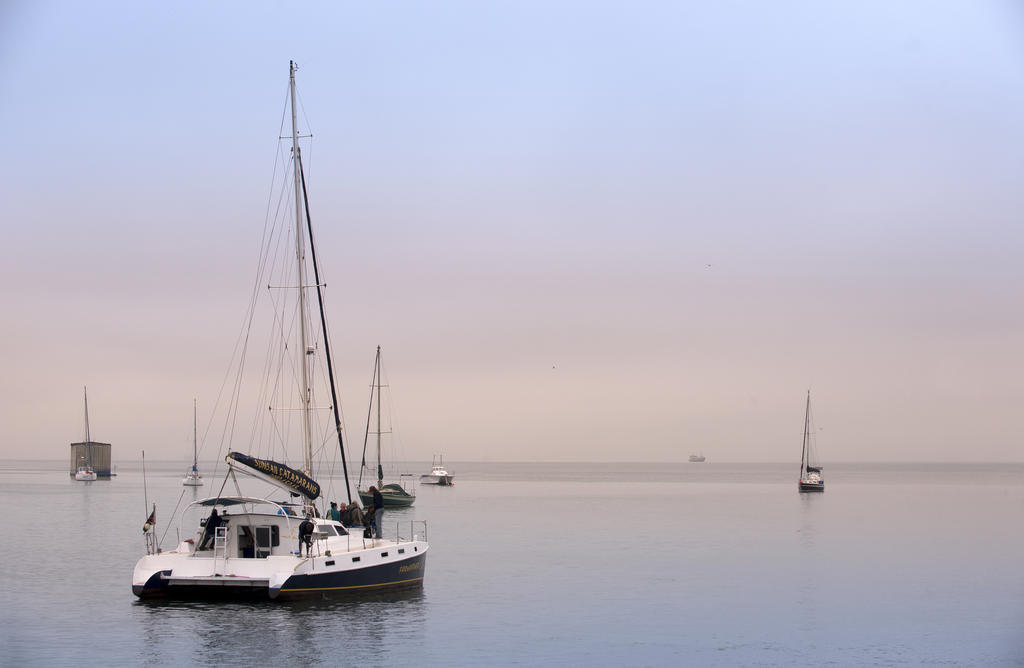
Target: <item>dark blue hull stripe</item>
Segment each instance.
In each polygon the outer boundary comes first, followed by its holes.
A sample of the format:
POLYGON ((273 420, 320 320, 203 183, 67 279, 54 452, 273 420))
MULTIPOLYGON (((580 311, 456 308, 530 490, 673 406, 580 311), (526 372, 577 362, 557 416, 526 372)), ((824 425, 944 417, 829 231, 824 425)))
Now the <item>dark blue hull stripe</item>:
MULTIPOLYGON (((141 598, 161 597, 180 598, 224 597, 237 598, 246 597, 290 599, 327 592, 350 592, 421 586, 424 575, 426 554, 420 554, 371 567, 354 570, 296 575, 288 578, 279 590, 272 590, 264 585, 248 587, 234 583, 230 586, 210 585, 171 585, 162 575, 170 575, 170 571, 155 572, 143 586, 132 586, 133 593, 141 598)), ((364 560, 371 555, 363 555, 364 560)))
POLYGON ((325 572, 293 576, 284 582, 280 590, 280 594, 367 589, 390 587, 412 586, 423 581, 426 554, 420 554, 409 558, 404 558, 375 566, 354 571, 325 572))

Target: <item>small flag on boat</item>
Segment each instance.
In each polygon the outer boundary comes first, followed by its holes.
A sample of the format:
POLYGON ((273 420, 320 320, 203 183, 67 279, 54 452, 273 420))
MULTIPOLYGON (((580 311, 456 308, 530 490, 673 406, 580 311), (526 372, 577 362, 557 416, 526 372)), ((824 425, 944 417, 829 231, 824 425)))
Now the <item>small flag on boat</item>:
POLYGON ((154 502, 152 511, 147 519, 143 527, 143 531, 144 533, 150 530, 154 526, 156 522, 155 517, 155 504, 154 502))

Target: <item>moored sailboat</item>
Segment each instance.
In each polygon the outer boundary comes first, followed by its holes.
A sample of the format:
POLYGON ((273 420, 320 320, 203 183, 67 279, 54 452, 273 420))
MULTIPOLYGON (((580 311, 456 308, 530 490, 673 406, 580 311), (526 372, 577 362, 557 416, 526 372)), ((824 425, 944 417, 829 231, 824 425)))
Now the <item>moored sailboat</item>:
POLYGON ((810 406, 810 390, 807 391, 802 447, 801 464, 798 488, 800 492, 823 492, 825 487, 822 468, 815 457, 815 436, 812 424, 810 406))
MULTIPOLYGON (((265 449, 286 454, 291 427, 301 433, 302 467, 265 456, 256 456, 232 450, 224 457, 227 469, 217 495, 191 503, 181 517, 197 512, 210 514, 172 550, 162 551, 155 536, 155 507, 144 527, 148 553, 137 562, 132 579, 132 592, 141 598, 168 597, 189 599, 210 597, 283 599, 317 597, 422 585, 427 554, 426 523, 421 521, 423 536, 414 534, 415 523, 408 524, 409 535, 392 539, 365 538, 362 530, 353 533, 340 522, 321 518, 322 490, 314 478, 314 359, 320 351, 307 330, 314 326, 307 307, 306 290, 316 287, 326 387, 330 390, 332 423, 325 428, 335 433, 344 477, 344 493, 352 503, 323 297, 298 140, 294 63, 290 64, 289 80, 291 119, 291 157, 295 204, 295 285, 284 287, 297 296, 295 310, 289 314, 297 332, 274 328, 281 338, 279 351, 295 358, 276 365, 277 375, 258 393, 263 415, 281 415, 269 430, 254 422, 252 447, 265 436, 265 449), (301 404, 300 419, 292 421, 293 407, 266 406, 273 399, 294 397, 301 404), (242 493, 241 484, 270 484, 271 491, 263 496, 242 493), (313 262, 314 284, 306 281, 306 242, 313 262), (283 387, 293 387, 300 382, 296 393, 286 395, 283 387), (229 482, 236 493, 224 494, 229 482)), ((317 437, 318 454, 328 442, 317 437)), ((237 408, 236 403, 228 411, 233 421, 237 408)), ((276 308, 284 309, 280 301, 270 300, 276 308)), ((266 255, 261 257, 261 272, 265 267, 266 255)), ((269 290, 282 288, 264 283, 269 290)), ((244 365, 238 362, 239 379, 244 365)))
POLYGON ((381 372, 381 349, 378 345, 375 360, 373 382, 371 386, 370 403, 367 416, 367 424, 365 432, 360 474, 357 488, 360 499, 365 506, 373 505, 373 495, 369 487, 364 486, 363 475, 367 471, 366 452, 369 434, 376 434, 376 489, 380 492, 385 508, 411 506, 415 501, 415 493, 407 490, 412 487, 410 474, 400 474, 398 482, 385 484, 382 462, 382 434, 391 432, 382 432, 381 409, 381 372), (376 432, 370 432, 370 418, 376 407, 376 432), (410 479, 404 487, 402 483, 404 478, 410 479))
POLYGON ((77 481, 96 481, 98 477, 92 466, 83 460, 82 464, 75 473, 74 478, 77 481))
POLYGON ((87 393, 87 388, 83 388, 84 394, 85 430, 85 442, 87 455, 80 458, 79 465, 73 477, 77 481, 96 481, 98 477, 93 465, 92 458, 92 444, 89 425, 87 393))
POLYGON ((194 456, 192 468, 186 474, 182 481, 182 485, 195 487, 204 485, 203 480, 197 468, 197 414, 196 401, 194 398, 194 436, 193 440, 194 450, 194 456))

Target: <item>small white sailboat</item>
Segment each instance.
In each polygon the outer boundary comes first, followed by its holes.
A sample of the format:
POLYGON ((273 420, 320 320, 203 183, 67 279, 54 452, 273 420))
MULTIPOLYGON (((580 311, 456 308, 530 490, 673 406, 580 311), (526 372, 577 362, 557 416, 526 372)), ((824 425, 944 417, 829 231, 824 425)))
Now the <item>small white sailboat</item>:
POLYGON ((97 475, 90 465, 83 462, 83 465, 79 467, 74 476, 75 481, 93 481, 97 480, 97 475))
POLYGON ((430 473, 421 475, 420 480, 421 484, 434 484, 444 486, 450 486, 454 484, 454 475, 447 471, 443 464, 443 455, 435 455, 432 462, 432 468, 430 473))
POLYGON ((182 481, 183 486, 187 486, 198 487, 204 484, 202 477, 199 472, 197 466, 197 432, 196 409, 196 401, 194 398, 194 458, 192 468, 186 474, 182 481))
POLYGON ((85 424, 85 440, 87 451, 87 456, 80 459, 78 467, 73 477, 77 481, 95 481, 98 477, 92 462, 92 443, 90 435, 88 412, 87 392, 87 388, 84 388, 85 424))
POLYGON ((800 474, 798 488, 800 492, 823 492, 825 486, 823 476, 822 467, 815 458, 815 441, 810 410, 810 391, 808 390, 806 403, 800 474))

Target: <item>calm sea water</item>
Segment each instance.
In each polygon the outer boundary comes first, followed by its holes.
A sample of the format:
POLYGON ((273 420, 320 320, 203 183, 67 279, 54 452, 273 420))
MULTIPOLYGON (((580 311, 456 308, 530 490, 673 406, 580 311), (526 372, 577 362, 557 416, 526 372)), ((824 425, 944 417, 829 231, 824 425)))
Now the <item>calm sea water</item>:
MULTIPOLYGON (((0 495, 10 525, 0 545, 0 664, 173 665, 811 665, 1024 665, 1024 465, 833 465, 826 468, 828 491, 821 496, 796 493, 795 466, 715 464, 510 464, 450 463, 458 484, 452 488, 421 486, 414 508, 389 512, 388 523, 426 518, 431 546, 423 590, 346 601, 240 604, 138 602, 129 591, 132 568, 144 549, 141 528, 146 515, 141 470, 122 464, 114 480, 76 484, 58 462, 14 462, 0 466, 0 495)), ((157 502, 161 530, 182 493, 183 464, 148 465, 148 497, 157 502)), ((211 495, 211 480, 197 494, 211 495)), ((176 543, 172 528, 163 546, 176 543)))

